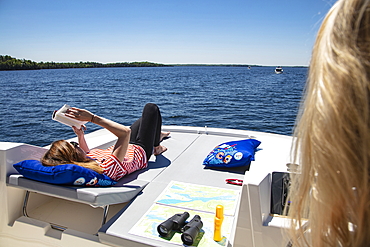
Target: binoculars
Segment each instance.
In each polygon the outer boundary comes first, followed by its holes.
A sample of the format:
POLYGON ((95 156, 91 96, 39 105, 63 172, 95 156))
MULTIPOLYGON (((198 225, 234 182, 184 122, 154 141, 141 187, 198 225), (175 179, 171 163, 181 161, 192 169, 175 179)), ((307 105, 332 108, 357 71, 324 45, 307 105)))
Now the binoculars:
POLYGON ((176 214, 160 224, 157 228, 158 233, 163 237, 167 237, 171 231, 177 231, 182 232, 181 238, 184 244, 188 245, 192 245, 193 243, 200 231, 203 226, 203 221, 202 223, 201 218, 199 215, 195 215, 193 219, 191 221, 187 222, 186 221, 189 217, 190 216, 188 212, 184 212, 183 214, 176 214))

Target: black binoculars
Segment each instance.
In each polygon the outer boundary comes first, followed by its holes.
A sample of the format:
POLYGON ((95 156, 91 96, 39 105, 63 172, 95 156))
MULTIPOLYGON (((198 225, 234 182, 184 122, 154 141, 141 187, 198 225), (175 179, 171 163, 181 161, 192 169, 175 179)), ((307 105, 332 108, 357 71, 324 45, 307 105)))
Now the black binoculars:
POLYGON ((167 237, 171 231, 177 231, 182 232, 181 238, 184 244, 188 245, 192 245, 193 243, 200 231, 203 226, 203 221, 202 223, 201 218, 199 215, 195 215, 193 219, 189 222, 185 222, 189 217, 190 216, 188 212, 184 212, 183 214, 176 214, 160 224, 157 228, 158 233, 163 237, 167 237))

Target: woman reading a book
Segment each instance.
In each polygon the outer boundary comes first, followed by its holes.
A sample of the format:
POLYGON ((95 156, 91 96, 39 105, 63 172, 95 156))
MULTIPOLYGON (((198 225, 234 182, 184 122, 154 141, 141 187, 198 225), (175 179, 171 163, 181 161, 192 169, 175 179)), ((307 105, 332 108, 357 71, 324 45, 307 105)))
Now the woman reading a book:
POLYGON ((85 140, 84 133, 85 125, 80 128, 72 127, 78 139, 78 143, 61 140, 53 142, 50 148, 45 154, 41 161, 46 166, 54 166, 64 164, 76 164, 93 170, 101 174, 103 173, 109 177, 117 181, 125 175, 146 167, 151 154, 158 155, 166 151, 167 148, 159 144, 164 138, 169 136, 170 132, 161 132, 162 120, 158 106, 149 102, 144 107, 141 118, 136 121, 131 127, 127 127, 108 119, 96 115, 86 110, 77 108, 71 108, 67 111, 66 116, 81 121, 89 121, 102 127, 114 134, 118 138, 115 145, 105 150, 99 149, 94 149, 90 150, 85 140))

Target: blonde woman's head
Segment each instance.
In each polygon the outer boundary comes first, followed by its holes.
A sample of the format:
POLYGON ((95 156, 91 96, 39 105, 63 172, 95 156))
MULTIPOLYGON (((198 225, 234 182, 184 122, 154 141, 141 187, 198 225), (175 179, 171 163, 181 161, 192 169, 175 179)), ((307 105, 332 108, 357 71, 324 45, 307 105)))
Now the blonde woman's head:
POLYGON ((360 0, 340 0, 333 7, 324 20, 318 34, 312 55, 304 100, 295 132, 295 161, 300 164, 300 176, 293 180, 291 199, 292 203, 289 212, 295 226, 304 224, 299 219, 309 219, 305 227, 292 227, 290 236, 295 246, 364 246, 370 242, 370 192, 369 188, 370 128, 370 1, 360 0), (303 232, 309 233, 310 238, 305 238, 303 232))

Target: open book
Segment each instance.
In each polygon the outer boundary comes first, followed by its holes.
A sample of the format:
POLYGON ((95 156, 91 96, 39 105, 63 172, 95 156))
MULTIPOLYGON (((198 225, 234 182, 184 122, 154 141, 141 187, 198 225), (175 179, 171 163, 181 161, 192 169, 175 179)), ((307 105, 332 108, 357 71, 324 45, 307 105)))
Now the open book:
POLYGON ((59 122, 69 126, 71 127, 74 126, 80 129, 82 124, 83 125, 85 124, 89 121, 81 121, 65 116, 65 114, 69 108, 72 108, 68 105, 66 103, 63 107, 58 110, 53 112, 52 119, 59 122))

